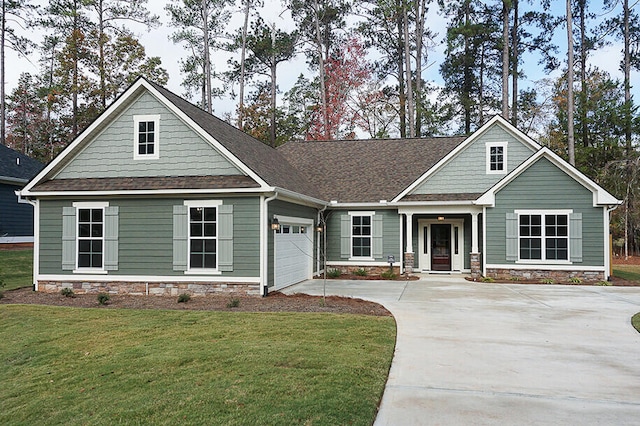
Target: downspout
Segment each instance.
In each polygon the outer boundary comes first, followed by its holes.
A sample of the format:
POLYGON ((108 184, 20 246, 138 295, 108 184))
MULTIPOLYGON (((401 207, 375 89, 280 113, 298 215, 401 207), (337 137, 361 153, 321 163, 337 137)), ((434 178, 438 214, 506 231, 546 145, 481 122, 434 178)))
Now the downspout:
MULTIPOLYGON (((316 264, 316 272, 318 275, 321 271, 321 249, 320 238, 316 238, 317 255, 316 264)), ((321 222, 322 213, 326 210, 327 206, 326 205, 320 210, 318 210, 317 217, 317 222, 318 226, 323 226, 323 233, 327 232, 326 231, 326 223, 324 220, 321 222)), ((325 252, 324 255, 326 258, 326 247, 324 247, 325 252)), ((317 236, 317 232, 313 232, 316 234, 317 236)))
POLYGON ((38 228, 39 220, 39 200, 31 200, 27 198, 22 197, 21 191, 14 191, 14 193, 17 197, 18 203, 21 204, 27 204, 32 205, 34 209, 33 222, 34 239, 33 256, 33 268, 32 285, 33 291, 38 291, 38 283, 36 278, 39 273, 39 226, 38 228))
POLYGON ((261 266, 261 295, 265 298, 268 294, 268 233, 270 229, 268 225, 268 203, 274 200, 278 197, 278 192, 275 192, 273 196, 266 198, 262 204, 261 223, 260 228, 263 230, 261 234, 261 252, 262 254, 260 258, 261 266))
POLYGON ((605 236, 605 245, 606 249, 605 264, 605 280, 610 281, 612 273, 612 264, 611 262, 612 258, 612 254, 610 240, 610 221, 611 213, 618 208, 618 205, 614 205, 611 207, 607 207, 606 210, 605 221, 606 219, 605 236))

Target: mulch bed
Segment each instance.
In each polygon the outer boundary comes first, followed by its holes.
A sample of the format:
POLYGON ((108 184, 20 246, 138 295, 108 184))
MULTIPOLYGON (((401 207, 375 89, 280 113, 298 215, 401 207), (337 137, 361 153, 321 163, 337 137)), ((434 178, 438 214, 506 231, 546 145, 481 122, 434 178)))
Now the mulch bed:
POLYGON ((110 299, 106 305, 99 305, 96 294, 76 295, 72 297, 65 297, 58 293, 33 292, 29 287, 4 292, 4 297, 0 300, 0 304, 29 304, 108 309, 120 308, 131 309, 155 309, 196 310, 238 312, 320 312, 344 314, 357 314, 379 316, 391 316, 390 312, 379 304, 359 299, 342 297, 328 296, 323 303, 322 297, 304 295, 300 294, 288 295, 278 292, 271 293, 266 297, 230 295, 193 296, 188 302, 178 303, 178 297, 160 296, 144 296, 110 295, 110 299), (228 307, 233 298, 239 302, 237 307, 228 307))

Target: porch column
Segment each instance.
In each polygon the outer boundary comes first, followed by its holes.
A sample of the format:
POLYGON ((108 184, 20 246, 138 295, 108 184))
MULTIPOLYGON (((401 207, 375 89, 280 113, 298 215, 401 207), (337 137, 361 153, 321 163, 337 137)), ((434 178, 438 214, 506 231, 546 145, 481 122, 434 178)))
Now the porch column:
POLYGON ((414 257, 412 230, 412 220, 413 214, 407 212, 405 221, 406 227, 406 249, 404 253, 404 268, 405 272, 409 274, 413 273, 414 257))
POLYGON ((472 244, 470 256, 470 260, 471 274, 472 278, 481 278, 481 266, 479 249, 478 224, 478 217, 479 213, 471 213, 472 223, 472 244))

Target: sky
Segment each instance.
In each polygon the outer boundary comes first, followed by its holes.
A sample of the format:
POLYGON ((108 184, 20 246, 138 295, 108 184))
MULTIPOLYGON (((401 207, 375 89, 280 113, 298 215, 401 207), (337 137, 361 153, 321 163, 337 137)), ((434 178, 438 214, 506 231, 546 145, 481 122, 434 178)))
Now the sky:
MULTIPOLYGON (((164 7, 168 0, 150 0, 148 4, 150 11, 160 17, 161 25, 157 28, 147 31, 143 27, 133 28, 146 50, 147 56, 159 56, 162 60, 162 65, 168 72, 170 78, 167 84, 168 89, 180 95, 185 94, 181 85, 182 77, 179 70, 180 59, 187 56, 183 46, 173 44, 169 39, 170 34, 175 30, 168 26, 168 18, 164 7)), ((436 4, 431 3, 426 25, 436 34, 433 48, 429 52, 428 64, 433 64, 424 70, 423 77, 437 86, 442 86, 443 82, 439 74, 439 65, 444 59, 444 41, 446 21, 439 13, 436 4)), ((8 94, 16 86, 20 73, 27 72, 34 74, 38 72, 37 54, 30 55, 28 59, 17 55, 9 49, 6 60, 7 72, 6 78, 7 82, 6 88, 8 94)), ((590 63, 608 72, 615 78, 623 79, 619 67, 622 45, 618 43, 597 51, 592 55, 590 63)), ((307 69, 304 56, 300 53, 295 60, 281 65, 278 69, 278 83, 282 94, 291 88, 301 73, 313 78, 313 73, 307 69)), ((260 13, 266 22, 275 24, 278 29, 290 31, 295 27, 288 11, 284 8, 279 0, 264 0, 265 4, 260 13)), ((554 78, 560 76, 560 69, 546 75, 537 63, 537 58, 527 54, 523 68, 527 78, 518 83, 521 89, 533 86, 536 81, 549 77, 554 78)), ((237 100, 227 96, 214 102, 214 114, 220 116, 233 112, 237 104, 237 100)), ((227 69, 227 61, 231 55, 223 52, 213 53, 215 71, 221 72, 227 69)), ((566 55, 566 30, 559 28, 554 39, 559 48, 559 55, 563 60, 566 55)), ((242 14, 238 6, 228 26, 228 31, 238 28, 242 25, 242 14)), ((552 13, 558 16, 565 16, 565 2, 561 0, 552 0, 552 13)), ((592 0, 591 9, 598 14, 602 13, 602 0, 592 0)), ((29 30, 31 38, 37 42, 42 36, 40 32, 29 30)), ((640 96, 640 87, 633 89, 634 97, 640 96)), ((632 73, 632 87, 637 79, 637 73, 632 73)), ((46 4, 46 1, 37 0, 33 3, 46 4)))

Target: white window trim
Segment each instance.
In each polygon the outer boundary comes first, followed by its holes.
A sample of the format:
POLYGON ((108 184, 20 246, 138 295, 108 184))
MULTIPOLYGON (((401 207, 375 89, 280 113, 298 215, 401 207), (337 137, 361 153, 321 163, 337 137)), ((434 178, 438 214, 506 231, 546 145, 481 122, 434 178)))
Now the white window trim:
POLYGON ((488 142, 485 144, 486 158, 486 174, 497 174, 506 175, 508 171, 508 142, 488 142), (503 170, 491 170, 490 166, 491 164, 491 147, 503 147, 503 170))
MULTIPOLYGON (((191 268, 191 253, 190 249, 191 245, 191 231, 190 212, 188 209, 187 214, 187 223, 188 227, 187 234, 187 270, 183 272, 186 275, 201 275, 205 274, 220 275, 223 273, 217 268, 191 268)), ((218 237, 219 231, 219 212, 218 207, 223 204, 222 200, 186 200, 182 203, 189 209, 193 207, 201 207, 203 208, 216 207, 216 235, 215 239, 216 243, 216 266, 218 265, 219 255, 219 241, 218 237)))
POLYGON ((160 126, 160 114, 154 115, 133 115, 134 125, 133 148, 133 160, 150 160, 159 158, 160 146, 159 130, 160 126), (139 122, 148 122, 153 120, 154 124, 154 153, 141 155, 138 150, 139 122))
POLYGON ((350 217, 350 238, 349 242, 350 248, 350 255, 349 260, 351 261, 355 260, 360 261, 374 261, 375 259, 373 256, 373 216, 375 216, 375 211, 349 211, 348 214, 350 217), (353 256, 353 216, 368 216, 371 218, 370 221, 371 235, 369 236, 370 240, 370 248, 371 256, 353 256))
POLYGON ((72 273, 76 274, 80 273, 83 274, 107 274, 105 267, 105 261, 104 257, 105 253, 105 228, 106 224, 105 217, 105 208, 109 206, 109 202, 75 202, 71 205, 76 209, 75 222, 76 245, 75 252, 75 267, 72 273), (79 209, 102 209, 103 213, 102 215, 103 219, 102 246, 103 249, 102 254, 102 268, 83 268, 78 266, 79 236, 79 217, 78 213, 79 209))
POLYGON ((571 260, 570 246, 571 240, 570 216, 573 212, 573 210, 552 210, 514 210, 514 212, 517 216, 518 230, 518 259, 515 263, 524 264, 539 264, 543 261, 545 264, 564 265, 570 265, 574 263, 571 260), (545 222, 544 215, 567 215, 567 260, 546 260, 545 227, 545 222), (542 227, 541 239, 542 243, 541 247, 542 253, 541 259, 520 259, 520 241, 521 239, 519 225, 520 227, 520 215, 539 215, 543 216, 541 225, 542 227))

